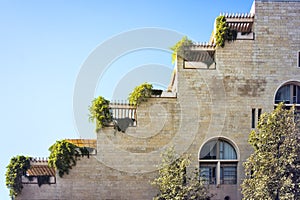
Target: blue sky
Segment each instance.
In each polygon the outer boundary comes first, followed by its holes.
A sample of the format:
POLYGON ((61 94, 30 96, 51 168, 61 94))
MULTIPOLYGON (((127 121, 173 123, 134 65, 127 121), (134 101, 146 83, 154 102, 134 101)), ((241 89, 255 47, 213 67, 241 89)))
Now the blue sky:
MULTIPOLYGON (((83 64, 90 54, 97 46, 116 35, 132 30, 147 27, 154 27, 172 30, 181 33, 198 42, 208 41, 213 29, 214 19, 221 13, 246 13, 250 11, 252 0, 231 0, 221 1, 217 0, 203 1, 188 0, 184 1, 159 0, 97 1, 70 1, 46 0, 42 1, 34 0, 20 1, 0 0, 0 90, 1 94, 0 103, 1 143, 2 154, 0 158, 0 193, 1 199, 9 199, 8 192, 5 186, 5 171, 11 157, 17 155, 23 155, 37 157, 45 157, 49 156, 48 147, 57 140, 68 138, 76 138, 83 134, 77 132, 73 114, 73 94, 77 77, 83 64)), ((111 67, 99 82, 94 96, 102 95, 109 99, 112 98, 114 88, 125 73, 133 70, 132 66, 139 66, 149 63, 158 63, 173 69, 170 52, 145 50, 125 55, 113 63, 111 67), (119 75, 118 71, 123 71, 119 75)), ((164 81, 168 81, 170 77, 166 76, 164 81)), ((149 81, 145 75, 145 80, 149 81)))

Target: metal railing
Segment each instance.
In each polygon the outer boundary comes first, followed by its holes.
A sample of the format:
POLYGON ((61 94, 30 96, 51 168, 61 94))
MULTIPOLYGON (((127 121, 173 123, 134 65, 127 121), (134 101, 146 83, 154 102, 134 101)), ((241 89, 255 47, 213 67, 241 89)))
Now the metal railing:
POLYGON ((110 102, 110 111, 113 117, 113 120, 130 120, 133 122, 128 125, 130 126, 136 126, 137 122, 136 106, 129 104, 129 102, 125 100, 121 101, 114 101, 110 102))

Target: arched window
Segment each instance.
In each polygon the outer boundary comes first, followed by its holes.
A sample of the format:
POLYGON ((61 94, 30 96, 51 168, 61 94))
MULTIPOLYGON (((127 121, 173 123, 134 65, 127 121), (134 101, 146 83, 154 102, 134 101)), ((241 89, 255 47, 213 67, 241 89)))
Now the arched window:
POLYGON ((236 150, 230 143, 223 139, 214 139, 204 144, 200 151, 199 158, 200 173, 202 177, 206 180, 208 184, 237 184, 237 163, 238 163, 236 150))
POLYGON ((286 84, 285 84, 279 88, 277 92, 276 91, 275 100, 275 104, 277 104, 281 102, 283 102, 286 104, 300 104, 300 83, 296 82, 290 82, 286 84))
POLYGON ((275 96, 274 107, 275 107, 281 102, 283 102, 285 104, 286 108, 287 109, 291 108, 294 104, 295 106, 295 116, 297 121, 300 120, 300 82, 295 81, 291 81, 291 82, 286 83, 280 87, 277 91, 275 96))

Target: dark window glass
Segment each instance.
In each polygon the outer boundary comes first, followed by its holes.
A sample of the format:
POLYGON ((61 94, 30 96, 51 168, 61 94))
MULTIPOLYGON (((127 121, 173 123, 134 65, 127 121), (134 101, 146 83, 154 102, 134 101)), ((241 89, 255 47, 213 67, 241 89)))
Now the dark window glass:
POLYGON ((262 113, 262 109, 260 107, 258 110, 258 121, 259 121, 262 113))
POLYGON ((281 102, 283 102, 286 104, 300 104, 300 86, 295 84, 289 84, 281 87, 277 92, 275 96, 275 104, 277 104, 281 102))
POLYGON ((235 166, 221 166, 220 174, 220 178, 221 184, 236 184, 237 182, 237 167, 235 166))
POLYGON ((298 53, 298 67, 300 67, 300 50, 298 53))
POLYGON ((251 123, 252 121, 251 126, 253 128, 255 128, 255 108, 252 108, 252 119, 251 123))
POLYGON ((234 148, 229 143, 222 141, 219 142, 220 146, 220 159, 226 159, 224 160, 228 159, 226 160, 230 159, 229 160, 237 159, 237 156, 234 148), (221 148, 222 150, 222 155, 221 152, 221 148))
POLYGON ((282 86, 277 92, 275 98, 275 103, 277 104, 281 102, 283 102, 287 104, 290 104, 291 100, 290 89, 290 85, 284 85, 286 86, 282 86))
POLYGON ((201 150, 200 155, 200 159, 217 159, 217 141, 213 140, 215 141, 211 141, 205 144, 201 150))
POLYGON ((202 148, 200 154, 200 159, 209 159, 207 160, 215 159, 219 159, 230 160, 237 159, 237 155, 235 150, 232 145, 222 140, 214 140, 205 144, 202 148))
POLYGON ((213 165, 211 164, 208 165, 202 164, 200 168, 200 174, 201 176, 207 184, 216 184, 216 164, 213 165))

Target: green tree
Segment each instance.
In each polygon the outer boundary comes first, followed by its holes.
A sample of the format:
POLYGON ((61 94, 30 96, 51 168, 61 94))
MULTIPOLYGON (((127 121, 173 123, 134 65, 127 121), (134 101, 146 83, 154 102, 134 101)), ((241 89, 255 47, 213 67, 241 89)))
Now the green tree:
POLYGON ((173 147, 168 149, 161 155, 162 161, 159 172, 159 176, 151 183, 158 187, 160 192, 154 199, 157 200, 171 200, 175 199, 186 200, 191 199, 200 200, 204 200, 208 198, 208 191, 206 186, 202 180, 201 180, 197 169, 192 178, 188 177, 186 170, 190 163, 189 157, 185 155, 178 158, 175 151, 173 147))
POLYGON ((23 189, 22 182, 22 175, 26 175, 26 171, 30 168, 30 161, 29 157, 21 156, 16 156, 12 158, 11 158, 10 162, 7 167, 6 176, 6 185, 9 189, 11 198, 12 197, 14 197, 21 193, 22 187, 23 189))
POLYGON ((147 101, 148 98, 151 97, 152 88, 153 88, 152 84, 146 83, 144 83, 134 88, 133 92, 129 94, 128 101, 129 99, 130 104, 132 104, 136 106, 138 106, 141 102, 146 101, 147 101))
POLYGON ((184 57, 184 48, 191 46, 193 44, 192 40, 191 40, 187 38, 189 37, 185 36, 172 47, 169 49, 173 50, 172 57, 172 63, 174 63, 178 54, 180 56, 183 57, 184 57))
POLYGON ((250 133, 249 142, 254 147, 254 152, 247 160, 244 164, 246 177, 242 184, 242 192, 244 196, 244 199, 250 200, 263 199, 300 199, 299 186, 300 168, 299 161, 297 158, 300 152, 299 135, 296 128, 294 112, 294 109, 288 110, 284 109, 284 105, 280 104, 273 112, 263 114, 258 124, 258 128, 250 133))
POLYGON ((94 122, 96 122, 96 132, 97 132, 102 128, 105 123, 108 123, 112 121, 112 115, 110 111, 109 105, 110 101, 106 100, 104 97, 100 96, 99 96, 92 101, 92 104, 89 108, 90 115, 89 116, 89 121, 94 122))

